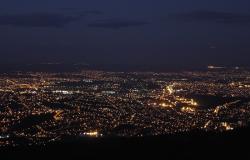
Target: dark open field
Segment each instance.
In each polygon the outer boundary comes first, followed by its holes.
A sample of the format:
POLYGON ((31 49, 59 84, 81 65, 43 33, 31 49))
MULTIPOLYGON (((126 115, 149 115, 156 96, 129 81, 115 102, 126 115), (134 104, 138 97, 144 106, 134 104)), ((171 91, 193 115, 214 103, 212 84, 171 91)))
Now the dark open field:
POLYGON ((145 158, 160 159, 181 159, 185 158, 200 159, 219 159, 232 158, 237 159, 250 158, 250 152, 249 148, 250 140, 250 128, 224 133, 214 133, 196 132, 173 135, 153 137, 133 138, 107 138, 95 139, 65 138, 64 143, 58 143, 50 144, 47 146, 34 146, 30 147, 26 146, 22 146, 14 148, 2 148, 0 156, 3 160, 11 159, 87 159, 134 159, 135 157, 139 159, 145 158))

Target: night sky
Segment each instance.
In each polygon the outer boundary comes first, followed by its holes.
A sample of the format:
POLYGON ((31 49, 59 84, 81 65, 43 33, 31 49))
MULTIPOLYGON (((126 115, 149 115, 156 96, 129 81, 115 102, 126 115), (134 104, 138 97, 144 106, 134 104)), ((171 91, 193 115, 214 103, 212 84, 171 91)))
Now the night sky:
POLYGON ((50 62, 69 63, 84 63, 97 65, 152 66, 160 66, 164 68, 171 67, 187 66, 198 67, 209 65, 245 66, 250 65, 250 0, 244 0, 145 0, 45 0, 36 1, 31 0, 0 0, 0 51, 1 55, 0 62, 2 64, 6 63, 10 64, 21 63, 46 63, 50 62))

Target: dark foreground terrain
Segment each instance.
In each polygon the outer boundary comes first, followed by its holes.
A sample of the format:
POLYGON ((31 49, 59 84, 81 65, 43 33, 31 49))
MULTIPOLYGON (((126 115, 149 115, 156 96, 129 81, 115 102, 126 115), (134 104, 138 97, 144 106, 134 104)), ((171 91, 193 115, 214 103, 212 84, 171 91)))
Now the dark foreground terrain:
POLYGON ((213 133, 195 132, 175 135, 154 137, 134 138, 111 138, 91 139, 66 138, 65 142, 61 143, 51 144, 47 146, 31 146, 33 147, 22 146, 14 148, 1 148, 1 159, 5 160, 10 159, 84 159, 135 159, 133 158, 171 159, 193 158, 198 159, 223 159, 227 158, 234 159, 246 159, 250 158, 250 152, 249 148, 250 140, 250 128, 237 130, 225 133, 213 133))

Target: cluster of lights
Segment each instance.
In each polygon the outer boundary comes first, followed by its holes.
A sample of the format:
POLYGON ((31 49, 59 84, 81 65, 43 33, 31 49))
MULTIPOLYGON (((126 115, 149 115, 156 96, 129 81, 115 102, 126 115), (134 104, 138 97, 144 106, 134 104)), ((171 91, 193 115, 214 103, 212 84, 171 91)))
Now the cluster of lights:
POLYGON ((173 105, 165 103, 161 103, 158 105, 165 108, 168 107, 172 108, 173 106, 173 105))
POLYGON ((230 126, 231 125, 226 122, 222 122, 221 124, 223 128, 224 127, 226 131, 229 131, 234 129, 234 128, 230 126))
POLYGON ((64 90, 55 90, 57 91, 53 91, 53 93, 59 93, 67 95, 68 94, 73 94, 73 92, 64 90))
POLYGON ((58 112, 57 110, 53 118, 57 121, 64 119, 63 118, 61 114, 64 112, 62 110, 58 110, 58 112))
POLYGON ((228 131, 238 127, 243 127, 247 125, 249 114, 250 116, 250 101, 242 103, 241 96, 249 98, 250 78, 250 72, 246 75, 233 72, 219 74, 212 72, 200 73, 192 72, 176 74, 153 74, 157 78, 152 78, 152 74, 139 73, 128 74, 124 73, 121 74, 105 72, 91 72, 63 74, 62 77, 56 74, 42 74, 34 78, 19 78, 10 78, 14 81, 6 80, 6 76, 0 77, 0 84, 1 102, 0 106, 4 106, 0 116, 5 118, 0 119, 0 123, 2 134, 0 134, 0 146, 8 143, 5 141, 13 135, 9 129, 12 126, 20 123, 30 117, 42 119, 40 123, 28 127, 24 127, 14 133, 14 135, 31 139, 35 143, 58 140, 63 137, 59 135, 65 135, 81 136, 85 138, 98 138, 106 135, 135 136, 140 132, 142 127, 146 128, 154 126, 152 135, 157 135, 187 131, 198 128, 208 131, 213 130, 228 131), (211 107, 204 107, 195 99, 190 98, 191 95, 214 96, 236 97, 237 101, 230 102, 211 107), (137 126, 133 130, 120 128, 122 126, 127 123, 137 126), (229 81, 222 83, 218 80, 226 76, 231 77, 229 81), (36 128, 37 132, 30 135, 30 129, 36 128), (143 81, 137 81, 137 77, 141 74, 143 77, 143 81), (235 121, 225 122, 228 118, 235 118, 235 121), (20 104, 20 108, 13 108, 15 104, 20 104), (42 82, 41 77, 45 78, 47 80, 42 82), (113 132, 116 127, 120 130, 113 132))
POLYGON ((190 113, 194 113, 195 111, 195 109, 190 107, 182 107, 181 110, 183 112, 190 113))
POLYGON ((85 136, 92 137, 96 137, 96 138, 100 136, 101 136, 103 135, 98 133, 100 132, 96 131, 92 131, 90 132, 86 132, 82 134, 85 136))
POLYGON ((181 98, 177 96, 176 100, 181 101, 179 102, 183 103, 193 106, 198 106, 199 105, 198 102, 197 102, 193 99, 189 100, 191 99, 181 98))
POLYGON ((171 85, 170 85, 166 87, 167 90, 170 95, 172 95, 174 92, 173 86, 171 85))

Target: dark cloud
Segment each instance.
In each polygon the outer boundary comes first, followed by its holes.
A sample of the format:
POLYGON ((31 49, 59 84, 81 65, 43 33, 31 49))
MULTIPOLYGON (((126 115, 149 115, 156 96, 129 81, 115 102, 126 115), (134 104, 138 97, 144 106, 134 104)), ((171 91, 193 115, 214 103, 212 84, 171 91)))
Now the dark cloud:
POLYGON ((60 10, 61 10, 68 13, 77 14, 84 16, 93 15, 103 15, 104 13, 104 12, 97 10, 84 10, 80 8, 60 8, 60 10))
POLYGON ((132 27, 136 27, 143 26, 149 24, 149 22, 144 21, 140 21, 124 20, 102 20, 104 21, 100 21, 88 24, 89 27, 100 28, 101 28, 118 29, 132 27))
POLYGON ((193 11, 193 12, 177 14, 170 14, 170 16, 168 17, 179 20, 192 21, 206 21, 218 23, 231 24, 250 24, 250 14, 228 12, 210 11, 193 11))
POLYGON ((59 28, 71 23, 72 22, 80 20, 82 18, 83 14, 81 15, 67 15, 59 13, 31 13, 27 14, 4 14, 0 15, 0 25, 6 25, 20 27, 54 27, 59 28))

